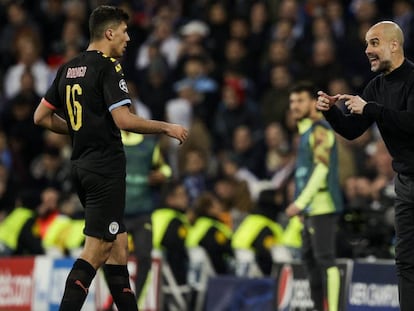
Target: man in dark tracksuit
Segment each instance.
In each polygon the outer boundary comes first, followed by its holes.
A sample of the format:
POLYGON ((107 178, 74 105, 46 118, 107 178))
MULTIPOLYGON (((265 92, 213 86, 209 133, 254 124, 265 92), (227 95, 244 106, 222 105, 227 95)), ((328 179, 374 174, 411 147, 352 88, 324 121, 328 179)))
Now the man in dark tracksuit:
POLYGON ((400 307, 402 311, 414 311, 414 236, 414 84, 414 64, 404 58, 403 43, 403 34, 399 26, 395 23, 386 21, 378 23, 371 27, 366 34, 367 47, 365 51, 370 63, 372 71, 381 73, 369 82, 365 88, 361 97, 357 96, 339 94, 332 96, 320 91, 316 108, 323 111, 326 118, 337 132, 348 139, 353 139, 358 137, 363 133, 375 122, 390 153, 393 158, 393 168, 396 173, 395 184, 396 197, 395 206, 395 225, 397 241, 396 248, 396 262, 399 281, 399 291, 400 307), (339 101, 345 101, 345 106, 350 113, 344 113, 334 104, 339 101))

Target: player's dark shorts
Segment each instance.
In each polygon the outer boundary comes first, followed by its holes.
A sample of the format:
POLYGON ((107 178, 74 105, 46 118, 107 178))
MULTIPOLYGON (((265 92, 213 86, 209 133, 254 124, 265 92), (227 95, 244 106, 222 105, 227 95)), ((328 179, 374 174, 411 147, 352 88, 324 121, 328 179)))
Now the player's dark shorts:
POLYGON ((72 165, 72 178, 81 202, 85 210, 85 223, 84 234, 90 236, 109 241, 114 241, 117 234, 122 233, 126 231, 123 221, 123 217, 125 206, 125 176, 116 176, 110 177, 101 175, 79 167, 72 165))

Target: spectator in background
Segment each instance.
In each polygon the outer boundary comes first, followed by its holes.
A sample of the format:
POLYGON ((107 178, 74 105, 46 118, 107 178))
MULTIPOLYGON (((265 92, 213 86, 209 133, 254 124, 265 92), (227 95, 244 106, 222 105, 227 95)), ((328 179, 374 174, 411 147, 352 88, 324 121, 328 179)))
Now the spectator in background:
POLYGON ((38 192, 34 190, 27 190, 19 193, 14 208, 1 219, 0 220, 0 257, 5 256, 40 255, 44 254, 41 238, 37 229, 36 231, 35 224, 36 218, 35 211, 40 201, 38 192))
POLYGON ((193 46, 199 45, 203 47, 205 46, 205 40, 207 36, 208 38, 209 33, 209 29, 207 25, 203 21, 197 20, 192 20, 181 27, 179 32, 182 36, 182 40, 180 48, 180 59, 186 54, 191 54, 191 50, 193 46))
POLYGON ((60 45, 62 31, 65 23, 66 19, 64 8, 64 0, 45 0, 42 4, 39 9, 38 18, 41 22, 39 24, 41 30, 43 41, 42 45, 49 48, 44 50, 45 58, 48 59, 56 53, 55 47, 60 45))
POLYGON ((326 13, 326 17, 327 17, 329 21, 329 25, 336 40, 336 42, 344 43, 346 39, 346 35, 349 26, 346 19, 345 13, 345 9, 341 1, 337 0, 327 1, 325 8, 326 13))
POLYGON ((59 207, 61 192, 53 187, 49 187, 42 190, 40 196, 40 203, 36 209, 37 215, 35 224, 42 240, 42 245, 47 255, 54 257, 61 257, 65 255, 67 233, 71 224, 70 218, 60 212, 59 207))
POLYGON ((137 77, 132 77, 137 79, 137 83, 142 83, 144 79, 142 77, 149 74, 149 70, 154 68, 155 65, 165 70, 166 78, 170 79, 170 75, 171 69, 169 66, 165 56, 161 52, 160 45, 160 41, 154 40, 149 42, 148 43, 148 48, 146 51, 148 58, 148 63, 137 71, 137 77))
POLYGON ((281 245, 283 237, 283 229, 281 225, 276 222, 277 214, 282 210, 283 200, 279 206, 274 202, 273 196, 274 192, 270 190, 271 198, 269 198, 269 191, 265 191, 260 194, 257 204, 257 207, 243 220, 234 233, 232 239, 232 248, 237 256, 237 250, 251 250, 254 254, 255 260, 262 274, 269 276, 271 273, 273 265, 272 249, 278 245, 281 245))
POLYGON ((335 46, 334 42, 330 39, 325 38, 321 39, 320 38, 315 40, 312 45, 312 53, 307 69, 304 73, 306 79, 312 79, 314 83, 322 88, 327 88, 327 81, 335 77, 343 76, 343 68, 337 57, 335 46))
MULTIPOLYGON (((291 31, 290 40, 292 44, 297 40, 302 37, 306 26, 306 14, 304 14, 303 9, 300 4, 298 0, 280 0, 278 4, 278 9, 274 12, 276 21, 282 20, 286 20, 290 22, 292 27, 291 31)), ((290 45, 291 49, 294 46, 290 45)))
POLYGON ((160 52, 165 58, 167 62, 169 68, 175 68, 178 58, 179 48, 181 43, 179 38, 175 35, 174 30, 174 26, 170 18, 158 18, 154 20, 153 29, 149 35, 147 39, 140 47, 137 55, 135 64, 137 69, 141 70, 149 65, 150 61, 148 50, 153 41, 159 43, 160 52))
MULTIPOLYGON (((177 97, 170 100, 166 104, 166 121, 183 125, 185 127, 190 129, 193 124, 193 108, 201 102, 201 95, 194 90, 192 81, 186 79, 175 84, 175 90, 177 94, 177 97)), ((173 140, 169 138, 167 148, 168 160, 173 172, 173 176, 177 177, 180 176, 179 163, 179 145, 173 140)))
POLYGON ((168 263, 171 269, 175 279, 178 285, 184 285, 187 281, 188 257, 185 245, 185 240, 189 230, 189 221, 186 215, 189 205, 189 199, 185 188, 181 183, 169 182, 163 191, 162 202, 159 208, 154 211, 152 215, 153 231, 153 239, 154 249, 162 250, 163 256, 168 263))
POLYGON ((279 40, 272 40, 269 45, 265 53, 262 57, 260 68, 261 73, 259 78, 260 84, 258 89, 264 91, 272 85, 272 76, 271 72, 275 66, 286 66, 291 76, 292 80, 298 77, 302 73, 303 67, 293 56, 291 51, 287 45, 283 41, 279 40))
POLYGON ((265 151, 264 156, 264 162, 265 172, 264 176, 267 178, 272 178, 274 175, 283 170, 283 169, 292 158, 291 147, 289 143, 287 134, 285 130, 281 124, 276 122, 272 122, 266 126, 264 136, 265 151))
POLYGON ((135 82, 131 80, 128 80, 127 82, 129 93, 131 97, 132 103, 132 111, 139 116, 145 119, 152 119, 152 116, 151 111, 147 105, 143 103, 139 95, 139 92, 137 86, 135 82))
POLYGON ((45 147, 42 153, 31 162, 31 174, 36 185, 41 188, 54 187, 66 194, 72 191, 72 184, 70 181, 70 161, 64 158, 60 148, 51 145, 45 147))
POLYGON ((229 35, 230 39, 234 39, 238 40, 244 44, 242 45, 249 46, 249 42, 248 39, 250 36, 250 26, 247 19, 244 18, 236 15, 230 20, 229 25, 229 35))
POLYGON ((268 42, 270 35, 270 28, 271 24, 269 14, 268 4, 264 1, 256 1, 251 4, 251 6, 248 18, 249 18, 250 31, 249 40, 248 38, 250 56, 253 59, 260 59, 263 53, 266 46, 263 42, 268 42))
POLYGON ((241 40, 237 38, 230 38, 226 41, 225 46, 224 59, 223 63, 219 66, 224 72, 231 69, 235 71, 239 72, 244 76, 248 77, 252 77, 255 69, 253 65, 252 59, 248 56, 248 48, 245 43, 241 40))
POLYGON ((230 228, 220 220, 223 212, 223 206, 219 200, 211 193, 204 193, 197 197, 193 207, 195 216, 195 218, 186 238, 186 247, 190 248, 199 246, 205 249, 206 253, 210 260, 216 274, 226 274, 230 273, 229 261, 233 253, 231 246, 231 240, 232 232, 230 228))
POLYGON ((12 174, 2 162, 0 162, 0 219, 4 219, 2 218, 15 207, 15 196, 17 191, 13 176, 12 174))
POLYGON ((210 35, 206 40, 207 48, 212 57, 217 63, 221 63, 224 59, 224 52, 223 47, 224 47, 229 35, 228 26, 229 15, 225 3, 221 2, 212 2, 207 8, 207 23, 210 30, 210 35))
POLYGON ((64 247, 65 255, 75 258, 79 255, 84 245, 85 241, 85 236, 83 233, 83 229, 85 225, 85 219, 84 210, 81 203, 79 199, 75 193, 69 193, 62 196, 60 202, 60 212, 70 218, 70 224, 65 231, 65 236, 64 247))
POLYGON ((264 178, 264 149, 261 141, 255 140, 254 134, 249 127, 244 125, 240 125, 234 129, 233 135, 231 152, 238 165, 252 173, 256 178, 260 179, 264 178))
POLYGON ((414 41, 413 37, 414 33, 414 5, 413 1, 409 0, 394 0, 392 9, 393 15, 393 20, 399 25, 402 30, 404 34, 404 50, 407 55, 414 55, 414 41))
POLYGON ((174 68, 173 80, 181 79, 185 74, 185 66, 188 60, 194 58, 201 58, 204 64, 206 74, 210 74, 215 69, 215 65, 206 47, 206 39, 209 34, 209 29, 207 25, 203 22, 199 20, 194 20, 187 23, 179 29, 182 39, 177 64, 175 70, 174 68))
POLYGON ((17 60, 15 58, 16 53, 20 47, 15 47, 14 45, 18 37, 25 33, 35 32, 39 36, 37 25, 30 14, 27 11, 22 1, 9 1, 5 6, 5 11, 7 11, 7 22, 4 26, 0 33, 0 68, 6 68, 12 63, 17 60))
POLYGON ((194 118, 196 118, 203 122, 206 127, 209 128, 212 119, 217 108, 218 92, 218 86, 216 81, 209 75, 205 57, 201 55, 188 58, 184 65, 184 73, 183 77, 174 83, 174 88, 176 88, 183 84, 188 83, 192 85, 193 90, 199 94, 199 100, 197 105, 193 106, 193 112, 194 118))
POLYGON ((341 58, 344 65, 345 77, 350 81, 350 85, 352 89, 359 93, 362 92, 363 88, 373 76, 373 74, 369 69, 369 63, 366 59, 366 56, 361 53, 357 52, 363 50, 366 48, 365 35, 371 24, 367 23, 360 23, 353 38, 350 33, 347 37, 347 42, 348 46, 346 56, 343 54, 341 58))
POLYGON ((261 117, 265 124, 266 125, 272 122, 277 122, 284 125, 288 106, 289 89, 292 83, 293 78, 289 70, 288 65, 283 64, 273 66, 270 72, 270 85, 262 94, 260 101, 260 107, 261 117))
POLYGON ((0 128, 0 163, 7 171, 7 172, 11 173, 12 169, 13 161, 11 151, 9 147, 8 140, 8 138, 5 132, 0 128))
POLYGON ((149 109, 153 119, 158 120, 165 120, 165 105, 167 101, 173 97, 173 94, 170 82, 168 76, 169 72, 163 59, 157 56, 150 63, 148 67, 143 74, 144 79, 138 83, 137 88, 142 101, 149 109))
POLYGON ((231 163, 231 159, 223 159, 222 164, 222 176, 218 177, 213 186, 214 191, 219 199, 222 203, 225 211, 230 214, 232 228, 236 229, 242 221, 253 209, 255 198, 252 197, 247 182, 235 176, 237 166, 231 163))
POLYGON ((344 191, 346 202, 346 214, 343 221, 343 228, 348 232, 347 237, 352 243, 354 247, 354 256, 360 257, 369 256, 373 256, 381 258, 391 258, 390 249, 392 245, 392 240, 394 232, 394 222, 388 220, 394 213, 392 208, 395 197, 394 184, 394 174, 391 163, 392 159, 388 152, 382 139, 378 139, 367 146, 366 150, 370 152, 369 156, 372 161, 375 174, 372 179, 362 175, 352 176, 347 179, 345 184, 344 191))
MULTIPOLYGON (((78 51, 84 50, 87 45, 87 38, 84 34, 82 30, 82 26, 77 20, 73 19, 67 19, 63 25, 62 32, 60 36, 60 40, 53 45, 51 50, 55 51, 55 57, 59 58, 64 56, 67 48, 72 46, 78 51)), ((49 58, 49 61, 53 61, 53 60, 49 58)))
POLYGON ((307 52, 303 52, 303 57, 310 57, 313 53, 312 49, 313 43, 322 40, 326 40, 331 41, 335 47, 335 53, 339 55, 344 48, 341 41, 337 41, 337 39, 333 32, 333 30, 329 24, 329 19, 323 15, 315 16, 310 22, 310 26, 306 33, 305 37, 300 40, 300 44, 302 49, 307 52))
POLYGON ((47 147, 55 148, 59 149, 60 153, 61 156, 64 161, 66 161, 70 160, 70 156, 72 149, 72 147, 70 143, 70 137, 69 137, 65 135, 59 134, 49 130, 45 130, 43 134, 43 137, 44 145, 47 149, 47 147))
POLYGON ((214 138, 215 146, 215 150, 231 150, 234 132, 237 127, 243 125, 247 126, 255 135, 260 132, 260 119, 258 110, 255 103, 250 100, 247 95, 246 85, 244 80, 237 77, 228 76, 223 82, 222 95, 221 101, 217 110, 211 130, 214 138))
POLYGON ((354 30, 356 35, 358 31, 357 29, 360 25, 364 24, 368 25, 372 25, 377 22, 381 17, 379 16, 380 14, 377 1, 367 0, 352 0, 349 6, 349 8, 352 14, 353 19, 352 26, 355 26, 351 30, 351 35, 354 30))
POLYGON ((184 156, 184 166, 182 172, 182 182, 189 196, 190 206, 199 197, 201 193, 207 191, 208 182, 207 167, 207 161, 206 156, 201 149, 194 148, 194 149, 187 150, 184 156))
POLYGON ((28 31, 19 34, 15 40, 15 46, 17 58, 17 63, 9 67, 4 78, 4 89, 6 98, 11 98, 18 94, 21 89, 22 85, 21 81, 23 73, 26 71, 30 71, 33 75, 34 89, 37 94, 43 94, 49 85, 49 76, 50 72, 48 66, 41 57, 41 43, 37 34, 32 31, 28 31))
POLYGON ((148 31, 145 19, 135 8, 134 3, 128 0, 120 0, 118 7, 124 10, 130 17, 128 21, 128 25, 129 33, 131 40, 128 45, 121 62, 125 75, 128 80, 133 80, 137 84, 140 77, 139 76, 138 70, 135 65, 136 58, 139 48, 146 39, 148 35, 148 31))
MULTIPOLYGON (((363 153, 364 144, 369 144, 370 140, 368 138, 357 145, 354 146, 352 142, 343 138, 337 134, 339 170, 339 175, 341 187, 343 187, 347 178, 358 174, 358 167, 362 167, 365 156, 364 154, 360 157, 356 154, 363 153), (361 163, 356 163, 359 161, 361 163)), ((350 84, 348 80, 342 77, 338 77, 331 79, 328 83, 328 89, 330 92, 330 94, 347 94, 352 93, 350 84)), ((345 109, 345 106, 341 105, 341 109, 345 109)))
POLYGON ((43 146, 43 130, 34 125, 32 120, 34 109, 40 98, 33 92, 28 93, 21 93, 15 96, 9 103, 7 109, 1 117, 4 130, 8 137, 9 145, 13 160, 13 173, 15 180, 19 186, 26 186, 32 184, 32 178, 30 174, 30 166, 32 161, 42 152, 43 146))
POLYGON ((89 33, 88 22, 88 6, 87 2, 78 0, 66 0, 64 4, 64 9, 66 17, 66 20, 70 20, 74 21, 80 25, 82 30, 83 34, 86 35, 89 33))

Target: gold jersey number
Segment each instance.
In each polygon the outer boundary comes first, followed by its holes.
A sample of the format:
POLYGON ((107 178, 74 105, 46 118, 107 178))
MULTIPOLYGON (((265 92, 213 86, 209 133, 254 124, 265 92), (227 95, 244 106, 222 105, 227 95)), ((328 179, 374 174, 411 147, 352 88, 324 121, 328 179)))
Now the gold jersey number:
POLYGON ((71 127, 74 131, 78 131, 81 128, 82 124, 82 107, 81 103, 77 100, 78 97, 82 95, 82 89, 80 85, 79 84, 76 84, 72 85, 66 85, 66 104, 71 127))

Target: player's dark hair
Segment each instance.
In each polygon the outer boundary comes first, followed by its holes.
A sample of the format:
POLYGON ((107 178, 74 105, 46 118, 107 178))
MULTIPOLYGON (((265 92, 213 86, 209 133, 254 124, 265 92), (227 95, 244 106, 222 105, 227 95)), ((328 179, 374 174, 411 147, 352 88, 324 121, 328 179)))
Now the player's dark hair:
POLYGON ((102 38, 106 29, 112 26, 118 26, 122 22, 127 22, 129 18, 127 13, 121 9, 113 6, 104 5, 96 7, 91 14, 89 19, 89 23, 90 41, 98 40, 102 38))
POLYGON ((289 90, 289 94, 296 93, 307 92, 310 96, 311 98, 316 99, 317 99, 318 95, 317 94, 317 89, 315 85, 315 84, 310 81, 299 81, 299 82, 293 85, 289 90))

